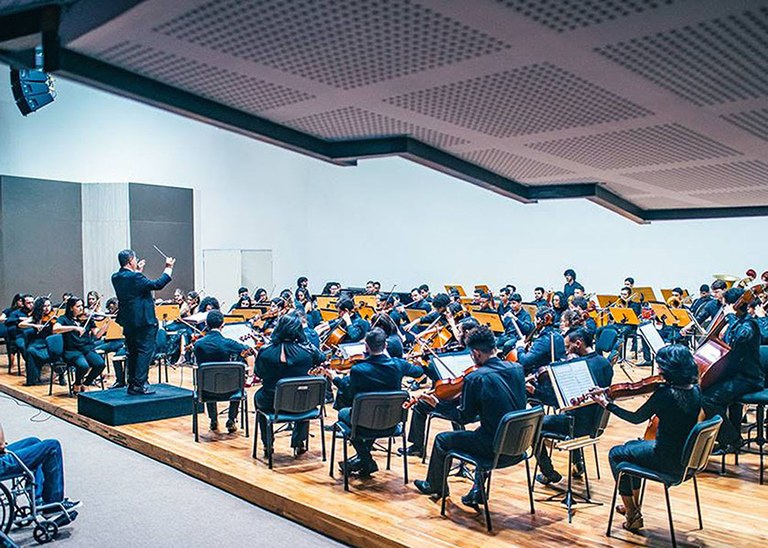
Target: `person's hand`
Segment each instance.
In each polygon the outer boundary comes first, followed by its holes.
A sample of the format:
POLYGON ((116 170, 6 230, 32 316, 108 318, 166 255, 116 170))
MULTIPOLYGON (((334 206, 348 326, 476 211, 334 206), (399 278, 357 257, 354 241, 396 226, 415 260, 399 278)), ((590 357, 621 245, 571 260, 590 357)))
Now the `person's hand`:
POLYGON ((137 272, 143 272, 146 262, 146 260, 142 258, 137 263, 137 272))
POLYGON ((735 308, 733 304, 724 304, 723 309, 724 314, 727 315, 731 314, 735 314, 736 312, 735 308))
POLYGON ((526 344, 524 340, 520 340, 515 343, 515 347, 518 348, 523 348, 525 345, 526 344))
POLYGON ((756 306, 755 309, 755 316, 758 317, 765 317, 766 315, 765 309, 761 306, 756 306))
POLYGON ((347 326, 351 325, 352 321, 349 312, 345 312, 342 317, 343 321, 347 326))
POLYGON ((528 393, 532 395, 535 391, 535 387, 532 383, 528 382, 525 384, 525 388, 528 393))
POLYGON ((176 260, 175 258, 171 257, 167 257, 165 263, 165 267, 168 268, 173 268, 175 264, 176 260))
POLYGON ((604 393, 601 392, 597 393, 590 393, 589 396, 590 398, 604 408, 610 403, 608 399, 604 393))
POLYGON ((75 330, 78 334, 79 336, 83 336, 85 333, 85 328, 80 326, 75 326, 75 330))

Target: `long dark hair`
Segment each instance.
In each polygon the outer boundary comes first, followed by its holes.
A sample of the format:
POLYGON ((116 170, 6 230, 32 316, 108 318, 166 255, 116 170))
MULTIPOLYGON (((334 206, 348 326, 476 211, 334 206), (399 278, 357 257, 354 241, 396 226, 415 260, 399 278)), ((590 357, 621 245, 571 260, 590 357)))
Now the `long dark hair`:
POLYGON ((31 314, 33 322, 38 323, 42 321, 43 314, 43 310, 46 302, 50 303, 50 299, 46 297, 38 297, 35 301, 33 307, 32 314, 31 314))
POLYGON ((74 319, 73 307, 79 302, 83 302, 84 305, 83 299, 75 296, 71 296, 73 297, 68 298, 66 302, 65 309, 65 315, 70 319, 74 319))
POLYGON ((272 344, 293 343, 306 343, 306 338, 301 321, 297 315, 292 312, 281 317, 278 321, 271 336, 272 344))
POLYGON ((669 384, 673 386, 685 386, 697 383, 698 375, 698 370, 696 364, 690 351, 686 346, 679 344, 672 344, 659 350, 656 356, 656 362, 660 373, 669 384))

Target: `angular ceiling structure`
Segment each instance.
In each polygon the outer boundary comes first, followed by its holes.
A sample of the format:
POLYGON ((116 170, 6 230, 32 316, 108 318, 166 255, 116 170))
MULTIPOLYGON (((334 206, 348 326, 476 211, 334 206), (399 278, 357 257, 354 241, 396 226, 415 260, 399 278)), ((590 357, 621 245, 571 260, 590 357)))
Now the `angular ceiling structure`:
POLYGON ((0 0, 0 59, 14 65, 31 64, 33 45, 43 42, 48 71, 331 162, 347 166, 365 158, 399 155, 523 202, 582 196, 637 221, 758 215, 768 215, 768 0, 142 0, 73 0, 46 6, 39 2, 0 0))

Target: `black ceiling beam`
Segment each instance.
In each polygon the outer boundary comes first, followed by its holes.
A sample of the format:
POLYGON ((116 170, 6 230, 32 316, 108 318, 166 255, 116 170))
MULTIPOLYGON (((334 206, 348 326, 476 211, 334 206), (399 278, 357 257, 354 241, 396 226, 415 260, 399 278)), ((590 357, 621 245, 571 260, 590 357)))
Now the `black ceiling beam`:
MULTIPOLYGON (((0 16, 0 44, 11 41, 40 34, 40 43, 43 47, 43 71, 52 72, 59 68, 59 28, 61 20, 61 6, 57 4, 52 4, 24 10, 0 16)), ((8 57, 3 57, 16 64, 35 68, 35 53, 33 48, 20 52, 8 52, 8 57)))
POLYGON ((768 216, 768 206, 746 206, 742 207, 727 207, 672 209, 646 210, 644 213, 646 220, 651 221, 685 220, 706 219, 731 218, 738 217, 757 217, 768 216))

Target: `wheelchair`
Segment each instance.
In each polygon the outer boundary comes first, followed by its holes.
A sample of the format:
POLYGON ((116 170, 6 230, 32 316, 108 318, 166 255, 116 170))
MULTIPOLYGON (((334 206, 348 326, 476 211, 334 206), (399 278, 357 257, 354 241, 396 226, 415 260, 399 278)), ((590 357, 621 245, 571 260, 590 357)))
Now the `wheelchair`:
POLYGON ((53 541, 58 535, 60 527, 71 524, 77 516, 77 510, 67 511, 61 503, 38 504, 35 493, 37 485, 35 474, 11 450, 4 453, 14 458, 22 469, 20 474, 4 476, 0 476, 0 531, 6 535, 13 529, 20 529, 34 524, 33 537, 38 544, 43 544, 53 541))

